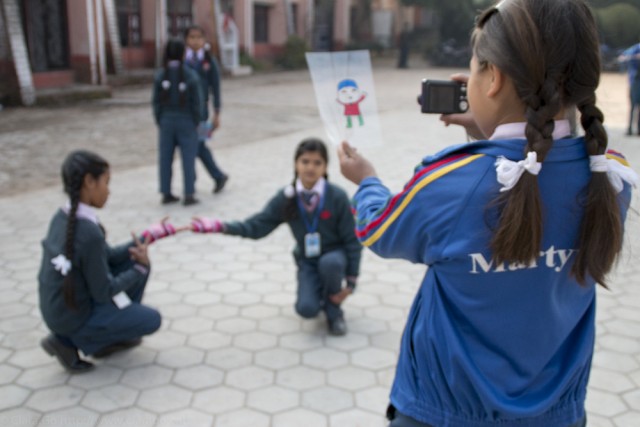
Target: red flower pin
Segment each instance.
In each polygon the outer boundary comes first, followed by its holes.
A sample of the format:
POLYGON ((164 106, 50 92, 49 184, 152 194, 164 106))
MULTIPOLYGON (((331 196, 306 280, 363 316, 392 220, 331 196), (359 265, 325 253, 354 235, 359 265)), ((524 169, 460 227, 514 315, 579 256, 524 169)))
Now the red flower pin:
POLYGON ((326 220, 330 218, 331 216, 331 212, 327 210, 323 210, 320 214, 320 218, 323 220, 326 220))

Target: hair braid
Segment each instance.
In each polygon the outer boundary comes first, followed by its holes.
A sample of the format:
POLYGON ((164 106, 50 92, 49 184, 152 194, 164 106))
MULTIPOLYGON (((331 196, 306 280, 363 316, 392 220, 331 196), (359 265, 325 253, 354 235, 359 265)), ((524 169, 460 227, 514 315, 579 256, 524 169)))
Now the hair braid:
POLYGON ((161 81, 160 103, 163 105, 168 105, 170 100, 170 86, 165 88, 164 81, 168 81, 168 63, 165 63, 164 68, 163 77, 161 81))
MULTIPOLYGON (((74 256, 75 230, 77 220, 76 215, 80 199, 80 190, 82 186, 83 177, 78 170, 71 178, 65 189, 70 198, 70 209, 68 213, 66 234, 65 247, 65 256, 71 263, 74 256)), ((62 284, 65 304, 70 308, 76 309, 75 292, 74 284, 70 271, 65 277, 62 284)))
MULTIPOLYGON (((572 271, 579 283, 584 283, 587 275, 606 288, 605 276, 612 268, 622 248, 622 225, 616 193, 609 181, 606 173, 592 173, 587 189, 584 209, 584 215, 581 223, 578 244, 580 250, 572 267, 572 271)), ((608 140, 603 125, 603 114, 595 105, 595 95, 593 94, 585 103, 578 105, 581 115, 581 123, 585 131, 585 144, 587 152, 590 156, 605 154, 608 140)))

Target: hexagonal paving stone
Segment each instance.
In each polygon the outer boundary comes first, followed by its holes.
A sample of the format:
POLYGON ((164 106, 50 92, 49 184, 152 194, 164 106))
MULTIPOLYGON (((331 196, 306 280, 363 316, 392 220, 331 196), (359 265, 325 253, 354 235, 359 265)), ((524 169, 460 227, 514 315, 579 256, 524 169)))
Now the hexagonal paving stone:
POLYGON ((274 317, 276 318, 265 319, 260 321, 258 328, 263 331, 279 335, 286 334, 299 331, 301 328, 300 320, 296 319, 292 319, 280 317, 274 317))
POLYGON ((157 358, 157 363, 172 368, 182 368, 194 365, 203 361, 205 355, 204 351, 199 350, 187 347, 181 347, 162 351, 157 358))
POLYGON ((201 410, 207 413, 211 413, 218 414, 234 410, 242 407, 245 399, 245 394, 241 391, 226 387, 218 387, 194 393, 194 397, 192 406, 201 410))
POLYGON ((11 366, 7 365, 0 365, 0 384, 7 384, 13 382, 22 372, 21 370, 11 366))
POLYGON ((0 411, 9 408, 20 405, 26 400, 30 393, 29 390, 12 384, 10 385, 0 386, 0 411))
POLYGON ((123 371, 119 369, 108 366, 100 366, 99 368, 81 375, 72 375, 68 383, 68 384, 89 390, 98 388, 107 385, 117 383, 122 375, 123 371))
POLYGON ((166 385, 142 391, 138 400, 138 405, 143 408, 155 413, 161 413, 169 411, 173 411, 187 407, 191 401, 192 393, 184 389, 173 385, 166 385))
POLYGON ((628 404, 631 409, 640 412, 640 389, 636 389, 636 390, 626 393, 625 393, 623 397, 625 402, 628 404))
POLYGON ((153 349, 158 350, 162 350, 182 346, 187 340, 188 335, 184 333, 166 330, 162 330, 161 332, 148 336, 144 337, 144 346, 153 349))
POLYGON ((215 366, 224 370, 227 370, 242 367, 251 364, 252 354, 242 350, 234 348, 222 348, 224 349, 214 350, 207 353, 206 362, 207 364, 215 366))
POLYGON ((607 393, 592 389, 587 391, 586 407, 589 412, 606 417, 612 417, 621 414, 627 410, 626 406, 620 397, 607 393))
POLYGON ((348 366, 337 370, 330 371, 328 374, 328 384, 349 390, 358 390, 375 384, 376 378, 374 373, 370 371, 351 366, 348 366))
POLYGON ((197 313, 197 308, 189 304, 179 303, 172 303, 172 304, 161 305, 161 312, 162 316, 165 320, 170 319, 178 319, 188 317, 192 317, 197 313))
POLYGON ((231 342, 231 336, 227 334, 222 333, 214 331, 207 332, 191 335, 188 340, 188 345, 194 347, 203 349, 208 350, 227 347, 231 342))
POLYGON ((632 381, 624 375, 616 372, 609 371, 600 368, 598 369, 593 369, 590 374, 589 381, 589 388, 595 388, 606 392, 619 393, 632 389, 634 386, 632 381))
POLYGON ((158 366, 152 365, 139 368, 131 369, 125 372, 121 380, 121 383, 125 384, 138 389, 145 389, 169 383, 170 380, 173 374, 173 370, 158 366))
MULTIPOLYGON (((631 411, 624 414, 614 417, 615 427, 637 427, 640 414, 636 411, 631 411)), ((593 425, 597 427, 600 425, 598 424, 592 424, 591 421, 592 421, 589 417, 589 422, 590 426, 593 425)))
POLYGON ((253 390, 267 385, 272 383, 274 375, 273 372, 260 368, 252 366, 238 369, 228 372, 225 383, 228 385, 244 390, 253 390))
POLYGON ((108 386, 94 390, 90 390, 84 397, 82 401, 82 405, 93 410, 104 413, 113 411, 119 409, 125 408, 132 405, 136 400, 139 392, 131 388, 118 384, 108 386))
POLYGON ((388 422, 382 414, 377 415, 358 409, 350 409, 352 410, 345 411, 338 414, 334 414, 330 416, 330 427, 384 427, 388 425, 388 422))
MULTIPOLYGON (((36 348, 31 348, 22 350, 14 351, 8 360, 10 364, 22 368, 31 368, 46 365, 55 360, 42 349, 38 347, 36 348)), ((55 363, 59 366, 61 370, 63 369, 57 361, 55 363)))
POLYGON ((150 349, 143 347, 137 347, 137 348, 126 351, 119 352, 110 356, 105 359, 105 363, 109 365, 124 369, 144 366, 153 362, 156 357, 157 353, 150 349))
POLYGON ((213 329, 213 321, 208 319, 204 319, 201 317, 195 317, 191 317, 181 318, 173 321, 170 328, 175 331, 187 334, 190 334, 200 332, 209 331, 213 329))
POLYGON ((348 363, 348 355, 343 352, 326 348, 313 350, 303 353, 303 363, 315 368, 327 370, 331 370, 344 365, 348 363))
POLYGON ((358 350, 352 354, 352 364, 371 369, 380 369, 395 365, 397 357, 395 353, 391 351, 373 348, 369 349, 358 350))
POLYGON ((297 366, 292 368, 279 371, 276 378, 276 383, 280 385, 298 390, 305 390, 319 386, 325 383, 325 375, 323 372, 303 366, 297 366))
POLYGON ((236 306, 228 306, 216 304, 212 305, 199 307, 198 312, 198 316, 211 319, 216 320, 231 318, 238 316, 240 309, 236 306))
POLYGON ((214 425, 214 416, 190 409, 185 409, 160 416, 155 427, 210 427, 214 425))
POLYGON ((595 352, 593 359, 594 366, 626 374, 638 369, 640 369, 640 363, 633 358, 632 356, 614 352, 603 350, 595 352))
POLYGON ((330 387, 320 387, 318 388, 304 392, 302 398, 302 406, 313 410, 319 412, 328 414, 344 410, 353 406, 353 398, 351 394, 342 390, 330 387))
POLYGON ((134 407, 118 411, 108 414, 102 416, 97 427, 155 427, 157 416, 146 411, 134 407))
POLYGON ((84 393, 81 389, 68 386, 57 386, 47 389, 39 390, 33 393, 26 403, 26 406, 39 411, 44 412, 52 411, 76 405, 81 399, 84 393))
POLYGON ((39 425, 46 426, 93 426, 98 420, 99 414, 89 410, 80 407, 76 407, 55 412, 47 413, 41 418, 39 425))
MULTIPOLYGON (((371 336, 371 342, 373 346, 389 350, 396 352, 400 347, 400 343, 402 334, 398 332, 392 331, 384 332, 371 336)), ((404 320, 402 323, 404 324, 404 320)))
POLYGON ((278 348, 267 350, 256 353, 255 360, 256 365, 258 365, 277 370, 296 365, 300 362, 300 357, 299 353, 290 350, 278 348))
POLYGON ((260 305, 256 305, 247 307, 241 309, 241 316, 256 319, 263 319, 272 317, 277 316, 279 312, 278 308, 272 306, 260 305))
POLYGON ((40 389, 65 383, 70 375, 56 362, 45 366, 24 370, 15 383, 33 389, 40 389))
POLYGON ((260 332, 250 332, 248 333, 240 334, 235 337, 233 341, 234 345, 243 349, 255 351, 262 350, 270 348, 275 347, 277 342, 277 338, 273 335, 268 334, 260 332))
POLYGON ((271 386, 262 389, 253 391, 248 394, 247 405, 253 408, 264 412, 273 413, 280 412, 284 410, 296 407, 299 403, 299 398, 298 393, 290 390, 275 386, 271 386))
POLYGON ((355 332, 367 335, 387 331, 387 326, 384 321, 371 318, 366 318, 358 318, 348 322, 349 332, 355 332))
POLYGON ((217 419, 216 425, 227 427, 269 427, 269 417, 261 413, 248 409, 241 409, 239 410, 221 415, 217 419))
POLYGON ((255 320, 238 318, 232 319, 226 319, 218 321, 216 325, 216 330, 226 332, 231 334, 235 334, 245 332, 255 331, 257 322, 255 320))
POLYGON ((335 336, 327 335, 324 339, 326 346, 340 350, 349 351, 370 346, 369 341, 369 337, 366 335, 353 332, 350 330, 347 336, 335 336))
POLYGON ((358 407, 365 409, 374 413, 384 413, 389 403, 389 395, 390 391, 389 388, 383 387, 370 387, 356 393, 356 403, 358 407))
POLYGON ((297 333, 285 335, 280 338, 280 346, 296 350, 310 350, 316 348, 321 347, 323 342, 322 337, 318 335, 314 335, 307 333, 301 332, 297 333))
POLYGON ((327 427, 327 421, 326 416, 309 410, 298 408, 284 413, 275 415, 273 418, 273 425, 280 427, 298 427, 302 426, 307 427, 327 427))
POLYGON ((221 299, 220 295, 214 294, 210 292, 198 292, 196 293, 192 293, 184 297, 183 301, 187 304, 195 306, 202 306, 214 304, 219 303, 221 299))
POLYGON ((187 389, 194 390, 202 389, 216 386, 222 383, 225 374, 221 371, 208 366, 199 365, 188 368, 178 370, 174 377, 173 382, 187 389))
POLYGON ((26 408, 18 408, 10 410, 4 410, 0 412, 0 425, 9 427, 18 426, 35 426, 40 418, 41 414, 26 408))

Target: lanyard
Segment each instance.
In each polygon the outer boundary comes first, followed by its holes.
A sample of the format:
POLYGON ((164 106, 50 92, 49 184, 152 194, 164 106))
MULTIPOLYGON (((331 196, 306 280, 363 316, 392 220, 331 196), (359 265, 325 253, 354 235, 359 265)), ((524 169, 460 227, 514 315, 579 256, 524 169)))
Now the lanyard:
POLYGON ((312 221, 310 224, 307 216, 307 212, 304 207, 300 198, 300 194, 296 196, 296 199, 299 210, 301 216, 308 233, 314 233, 317 228, 319 217, 324 205, 325 197, 327 190, 327 185, 325 181, 323 194, 319 201, 319 202, 313 215, 312 221))

